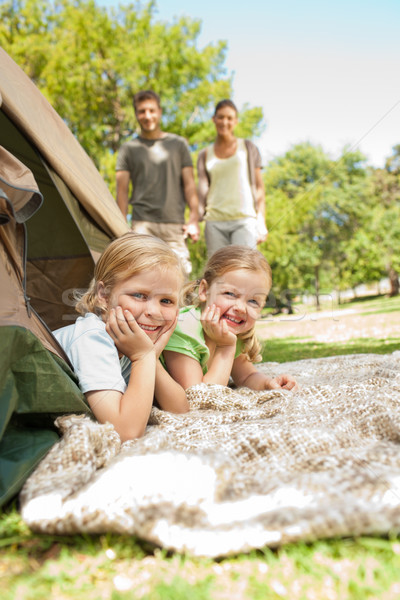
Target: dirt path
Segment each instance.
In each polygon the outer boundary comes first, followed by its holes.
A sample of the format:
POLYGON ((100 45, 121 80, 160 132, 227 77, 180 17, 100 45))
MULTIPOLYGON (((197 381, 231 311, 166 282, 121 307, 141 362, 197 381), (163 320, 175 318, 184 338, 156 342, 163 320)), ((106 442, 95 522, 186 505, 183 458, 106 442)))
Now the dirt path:
POLYGON ((287 337, 306 338, 305 342, 313 339, 318 342, 344 342, 353 338, 373 338, 400 337, 400 311, 395 311, 388 313, 361 314, 354 309, 350 308, 339 311, 334 310, 317 313, 307 313, 291 315, 283 315, 271 316, 258 322, 257 327, 258 335, 262 338, 274 337, 279 338, 287 337))

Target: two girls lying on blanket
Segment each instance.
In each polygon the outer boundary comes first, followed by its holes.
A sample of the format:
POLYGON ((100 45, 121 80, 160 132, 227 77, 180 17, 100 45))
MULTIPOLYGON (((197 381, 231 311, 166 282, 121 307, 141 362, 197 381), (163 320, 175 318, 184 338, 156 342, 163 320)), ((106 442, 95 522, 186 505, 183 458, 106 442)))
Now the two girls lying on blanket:
POLYGON ((252 362, 259 360, 260 347, 255 334, 255 324, 260 315, 271 286, 271 270, 261 252, 242 246, 228 246, 217 251, 208 261, 202 278, 183 287, 186 305, 179 310, 184 275, 178 258, 165 242, 151 236, 130 232, 111 242, 103 253, 96 265, 93 279, 87 292, 78 300, 76 308, 81 315, 73 325, 56 330, 54 334, 70 359, 79 379, 79 384, 96 418, 101 422, 111 422, 123 441, 138 437, 144 434, 154 398, 161 409, 181 414, 190 410, 184 389, 201 382, 227 385, 231 376, 236 385, 258 390, 271 389, 297 390, 296 380, 286 374, 271 378, 257 371, 252 362))

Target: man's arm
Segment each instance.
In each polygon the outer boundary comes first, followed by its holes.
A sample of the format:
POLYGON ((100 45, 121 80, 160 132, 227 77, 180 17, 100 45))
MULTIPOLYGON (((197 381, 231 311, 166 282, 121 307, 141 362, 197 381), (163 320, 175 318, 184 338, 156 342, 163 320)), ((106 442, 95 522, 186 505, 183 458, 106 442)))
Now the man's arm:
POLYGON ((121 171, 116 171, 116 198, 117 204, 125 218, 127 217, 129 201, 129 195, 130 171, 121 171))
POLYGON ((198 199, 192 167, 183 167, 182 172, 182 177, 185 200, 189 207, 189 219, 187 223, 184 227, 184 233, 194 241, 198 241, 200 233, 198 224, 199 218, 199 212, 198 199))

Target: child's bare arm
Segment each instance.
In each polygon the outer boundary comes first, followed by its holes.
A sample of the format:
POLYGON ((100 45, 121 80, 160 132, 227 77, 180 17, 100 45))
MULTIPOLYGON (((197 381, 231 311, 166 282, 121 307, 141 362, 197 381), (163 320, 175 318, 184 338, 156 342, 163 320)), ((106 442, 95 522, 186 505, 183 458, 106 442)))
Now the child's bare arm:
POLYGON ((166 371, 160 361, 157 361, 155 384, 155 397, 160 407, 164 410, 174 413, 184 413, 189 411, 189 405, 185 390, 179 382, 175 381, 173 377, 166 371))
POLYGON ((207 339, 210 352, 210 358, 208 362, 208 369, 201 380, 206 383, 214 383, 224 385, 228 384, 235 356, 237 338, 235 334, 229 330, 226 321, 220 319, 220 308, 213 305, 206 308, 201 317, 201 321, 205 337, 207 339))
POLYGON ((174 380, 180 384, 184 390, 199 383, 215 383, 223 385, 228 385, 231 370, 231 366, 233 362, 235 348, 228 347, 216 348, 209 362, 209 368, 206 374, 204 374, 200 363, 195 359, 179 352, 169 351, 164 351, 164 357, 168 371, 174 380))
POLYGON ((231 372, 235 356, 236 345, 232 346, 217 346, 210 357, 208 370, 203 376, 203 383, 213 383, 223 385, 228 385, 231 372))
POLYGON ((272 378, 258 371, 254 365, 247 359, 245 355, 240 355, 235 359, 232 371, 232 378, 237 386, 244 386, 256 390, 279 389, 285 389, 294 391, 298 390, 298 386, 296 380, 290 375, 285 374, 272 378))
POLYGON ((168 372, 171 376, 184 390, 192 386, 202 382, 203 378, 202 368, 199 362, 195 359, 181 353, 169 350, 165 350, 163 354, 168 372))
MULTIPOLYGON (((175 413, 183 413, 189 411, 189 405, 184 388, 166 371, 159 360, 157 362, 155 384, 155 397, 160 407, 164 410, 175 413)), ((172 334, 176 326, 178 314, 170 326, 158 339, 155 343, 156 356, 159 358, 172 334)))
POLYGON ((156 361, 155 352, 149 352, 143 359, 132 363, 130 378, 125 394, 115 390, 99 390, 87 392, 85 395, 94 415, 100 423, 108 422, 112 424, 119 435, 122 441, 141 437, 144 433, 149 417, 153 401, 156 361))
POLYGON ((116 390, 96 390, 86 393, 87 400, 96 418, 102 423, 109 422, 113 425, 123 441, 142 436, 147 424, 153 401, 157 358, 153 344, 147 335, 140 328, 130 313, 124 314, 121 308, 116 309, 111 311, 106 326, 106 330, 112 338, 118 350, 127 356, 132 362, 130 378, 126 391, 122 393, 116 390))
POLYGON ((203 369, 201 363, 196 358, 180 352, 170 350, 164 351, 164 357, 167 369, 173 379, 181 385, 185 390, 193 385, 204 382, 207 383, 215 383, 225 385, 228 383, 236 349, 236 336, 228 328, 226 322, 220 320, 220 309, 214 305, 206 308, 201 317, 201 321, 204 333, 210 353, 207 373, 203 375, 203 369))

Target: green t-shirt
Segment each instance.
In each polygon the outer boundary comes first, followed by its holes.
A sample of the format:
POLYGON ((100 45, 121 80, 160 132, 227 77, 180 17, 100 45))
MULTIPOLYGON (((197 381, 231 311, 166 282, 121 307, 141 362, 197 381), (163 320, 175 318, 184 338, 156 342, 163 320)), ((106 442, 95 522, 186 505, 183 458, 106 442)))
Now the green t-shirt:
MULTIPOLYGON (((198 361, 202 365, 203 373, 207 373, 207 362, 210 355, 209 350, 205 341, 203 329, 200 319, 202 309, 191 306, 181 308, 177 325, 166 346, 165 349, 186 355, 198 361)), ((241 353, 243 342, 238 338, 236 346, 235 358, 241 353)))

